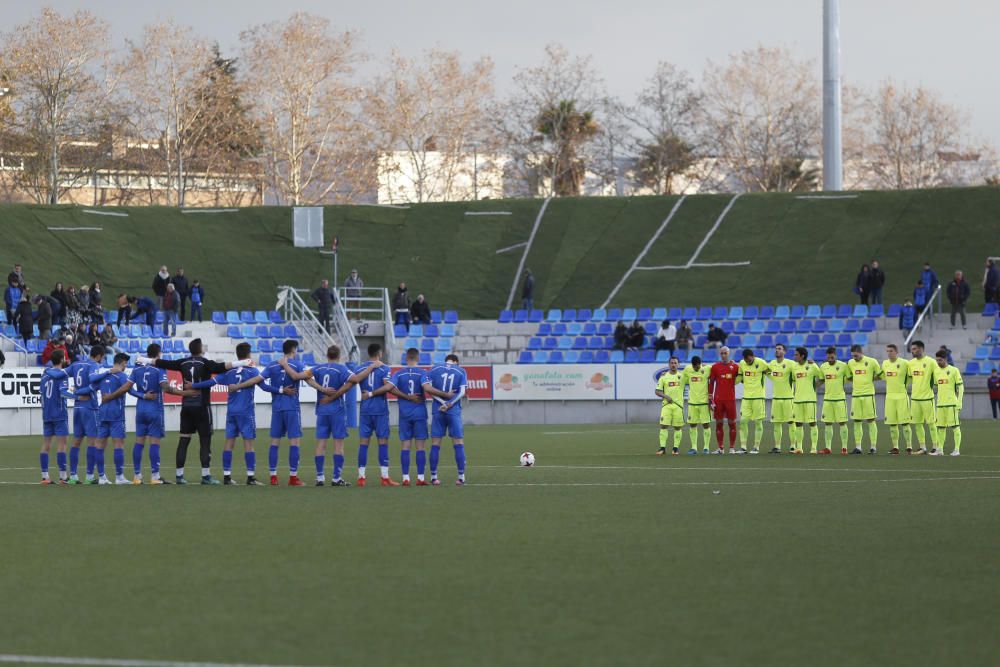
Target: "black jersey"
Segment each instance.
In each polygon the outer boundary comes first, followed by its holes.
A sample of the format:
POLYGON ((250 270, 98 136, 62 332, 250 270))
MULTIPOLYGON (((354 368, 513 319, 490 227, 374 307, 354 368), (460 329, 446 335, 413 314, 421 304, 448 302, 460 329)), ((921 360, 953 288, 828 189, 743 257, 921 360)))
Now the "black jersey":
MULTIPOLYGON (((178 360, 171 361, 160 359, 156 360, 156 367, 170 370, 179 371, 182 376, 183 382, 192 384, 208 380, 215 374, 223 373, 227 370, 225 363, 209 360, 199 356, 193 356, 178 360)), ((186 396, 182 398, 182 407, 206 407, 210 405, 210 388, 200 389, 200 395, 192 397, 186 396)))

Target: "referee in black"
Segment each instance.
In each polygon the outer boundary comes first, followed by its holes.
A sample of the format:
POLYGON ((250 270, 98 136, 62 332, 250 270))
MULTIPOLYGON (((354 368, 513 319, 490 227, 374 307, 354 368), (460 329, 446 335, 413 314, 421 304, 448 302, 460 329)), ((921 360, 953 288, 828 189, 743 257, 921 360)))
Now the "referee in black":
MULTIPOLYGON (((183 476, 188 446, 194 434, 198 433, 200 444, 200 460, 202 468, 201 485, 217 485, 221 483, 211 476, 211 443, 213 424, 210 406, 210 389, 206 388, 201 390, 198 396, 185 396, 182 400, 180 419, 180 435, 176 457, 176 484, 188 484, 183 476)), ((222 373, 232 368, 250 365, 250 360, 224 363, 207 359, 202 356, 203 350, 203 341, 199 338, 191 341, 188 347, 191 356, 180 360, 155 359, 155 366, 162 369, 180 371, 184 383, 196 383, 210 379, 212 375, 222 373)))

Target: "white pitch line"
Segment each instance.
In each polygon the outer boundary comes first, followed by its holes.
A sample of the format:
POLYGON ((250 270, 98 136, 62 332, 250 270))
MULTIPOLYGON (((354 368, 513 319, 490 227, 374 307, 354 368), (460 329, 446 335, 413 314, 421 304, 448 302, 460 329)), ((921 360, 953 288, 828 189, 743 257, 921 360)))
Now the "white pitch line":
POLYGON ((795 197, 796 199, 811 200, 829 200, 850 199, 854 199, 859 196, 855 194, 850 194, 846 195, 799 195, 795 197))
POLYGON ((703 249, 707 244, 738 199, 742 196, 742 192, 733 197, 718 217, 715 223, 703 239, 688 262, 688 267, 691 267, 703 249))
POLYGON ((365 206, 387 208, 401 210, 409 210, 411 207, 407 205, 375 204, 376 203, 357 203, 356 206, 365 206))
POLYGON ((103 231, 103 227, 46 227, 50 231, 103 231))
POLYGON ((0 654, 0 663, 33 664, 66 665, 87 665, 117 667, 294 667, 292 666, 268 665, 244 663, 188 662, 178 661, 165 661, 130 659, 71 657, 0 654))
POLYGON ((729 267, 748 266, 752 263, 749 261, 742 261, 738 262, 697 263, 685 265, 667 265, 647 267, 636 267, 636 270, 670 270, 675 269, 677 270, 695 268, 722 267, 729 267))
POLYGON ((526 260, 546 209, 552 199, 551 196, 544 200, 542 205, 537 215, 532 230, 526 243, 525 250, 521 258, 516 271, 505 309, 510 310, 513 302, 514 295, 523 272, 526 260))
POLYGON ((671 220, 686 198, 686 195, 682 195, 674 205, 653 236, 651 237, 635 259, 630 267, 613 289, 600 308, 606 308, 611 301, 625 283, 632 272, 636 270, 639 264, 668 225, 671 220))
POLYGON ((181 212, 183 214, 200 213, 228 213, 239 212, 239 209, 235 208, 217 209, 209 209, 182 209, 181 212))
POLYGON ((647 428, 635 428, 633 429, 592 429, 576 431, 565 431, 543 432, 543 435, 583 435, 593 433, 645 433, 647 428))
POLYGON ((498 250, 494 254, 500 254, 508 252, 528 245, 528 241, 524 241, 498 250))
MULTIPOLYGON (((895 469, 811 468, 791 467, 787 468, 761 467, 745 467, 741 465, 733 467, 710 468, 690 466, 611 466, 589 465, 536 465, 531 467, 540 469, 595 470, 601 471, 612 470, 647 470, 668 472, 673 471, 684 471, 739 472, 745 471, 760 472, 782 472, 786 471, 803 472, 824 472, 839 473, 852 472, 889 473, 900 472, 913 473, 912 469, 895 469)), ((1000 475, 1000 470, 966 470, 926 469, 919 472, 938 473, 979 473, 985 475, 1000 475)), ((492 469, 512 468, 510 465, 478 465, 477 468, 492 469)))
POLYGON ((467 211, 463 214, 466 216, 510 216, 514 214, 509 211, 467 211))
POLYGON ((83 209, 82 212, 85 213, 99 215, 121 217, 129 217, 129 214, 124 212, 107 211, 103 211, 90 209, 83 209))
POLYGON ((1000 476, 963 476, 959 477, 880 479, 822 480, 782 481, 703 481, 681 482, 596 482, 592 483, 576 482, 555 483, 541 482, 481 483, 472 483, 470 487, 633 487, 666 486, 754 486, 779 485, 857 484, 909 482, 963 481, 980 480, 1000 480, 1000 476))

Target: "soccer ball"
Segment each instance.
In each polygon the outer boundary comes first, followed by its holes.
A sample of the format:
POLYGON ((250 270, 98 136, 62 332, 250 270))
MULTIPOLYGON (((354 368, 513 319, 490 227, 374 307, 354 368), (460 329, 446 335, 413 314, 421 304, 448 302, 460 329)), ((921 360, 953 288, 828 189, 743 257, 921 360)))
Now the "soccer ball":
POLYGON ((529 452, 525 452, 520 455, 520 465, 524 467, 529 467, 534 465, 535 461, 535 457, 533 453, 529 452))

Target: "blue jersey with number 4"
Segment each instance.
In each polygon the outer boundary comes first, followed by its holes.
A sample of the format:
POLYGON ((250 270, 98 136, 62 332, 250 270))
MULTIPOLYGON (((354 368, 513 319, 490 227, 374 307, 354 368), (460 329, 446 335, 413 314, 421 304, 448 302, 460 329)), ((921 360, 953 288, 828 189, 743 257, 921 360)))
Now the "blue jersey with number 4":
MULTIPOLYGON (((435 366, 429 373, 432 386, 439 391, 455 394, 457 396, 460 391, 465 389, 467 384, 467 375, 465 370, 458 366, 451 364, 435 366)), ((461 410, 461 401, 455 401, 453 406, 448 411, 454 414, 460 414, 461 410)))
MULTIPOLYGON (((359 414, 375 416, 389 415, 387 393, 362 401, 359 414)), ((390 369, 384 365, 373 370, 360 384, 361 391, 371 393, 382 387, 390 374, 390 369)), ((358 372, 362 372, 373 363, 370 360, 359 365, 358 372)))

